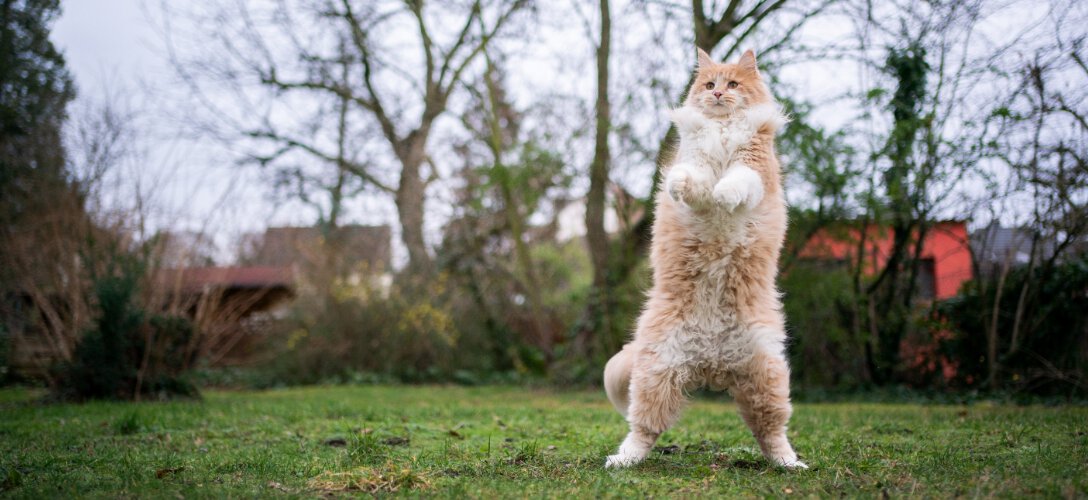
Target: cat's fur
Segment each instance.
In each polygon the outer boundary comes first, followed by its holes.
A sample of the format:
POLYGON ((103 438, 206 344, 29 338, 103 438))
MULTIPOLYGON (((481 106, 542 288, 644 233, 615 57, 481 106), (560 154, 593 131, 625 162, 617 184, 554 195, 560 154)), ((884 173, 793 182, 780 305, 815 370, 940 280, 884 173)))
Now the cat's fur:
POLYGON ((630 424, 630 432, 615 454, 607 457, 606 467, 626 467, 645 459, 660 434, 677 421, 688 390, 702 386, 729 390, 767 459, 784 466, 804 468, 786 437, 786 424, 792 411, 789 399, 789 371, 784 354, 784 318, 775 280, 786 224, 786 212, 773 140, 782 119, 759 74, 753 52, 747 51, 736 64, 716 64, 700 49, 698 71, 684 107, 672 114, 682 137, 676 161, 666 173, 664 190, 657 195, 651 259, 654 283, 632 341, 607 363, 603 380, 610 400, 630 424))

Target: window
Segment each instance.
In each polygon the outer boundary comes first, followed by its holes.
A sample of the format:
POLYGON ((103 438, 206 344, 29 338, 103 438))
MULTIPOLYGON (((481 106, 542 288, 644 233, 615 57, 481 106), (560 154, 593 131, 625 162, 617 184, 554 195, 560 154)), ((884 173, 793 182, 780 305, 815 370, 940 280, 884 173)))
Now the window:
POLYGON ((936 287, 935 262, 933 258, 924 258, 920 260, 915 292, 916 298, 923 300, 932 300, 936 298, 936 287))

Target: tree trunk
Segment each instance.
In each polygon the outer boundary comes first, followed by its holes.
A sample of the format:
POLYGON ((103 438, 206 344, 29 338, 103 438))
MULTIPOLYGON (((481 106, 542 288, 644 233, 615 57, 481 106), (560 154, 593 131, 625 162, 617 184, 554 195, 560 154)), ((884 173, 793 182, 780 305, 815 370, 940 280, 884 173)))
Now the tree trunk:
POLYGON ((395 199, 399 220, 402 227, 402 240, 407 248, 409 256, 409 269, 413 271, 426 271, 431 268, 431 258, 427 251, 423 235, 423 209, 426 185, 420 174, 421 167, 425 157, 425 141, 417 138, 421 136, 426 137, 425 133, 406 141, 401 157, 402 169, 399 183, 395 195, 395 199))
POLYGON ((987 331, 987 358, 988 372, 986 386, 990 388, 995 388, 997 375, 999 368, 999 363, 997 358, 998 344, 998 335, 999 315, 1001 307, 1001 300, 1004 292, 1005 284, 1011 265, 1012 252, 1008 252, 1002 267, 995 291, 991 314, 987 331))
MULTIPOLYGON (((595 284, 598 278, 597 270, 602 269, 606 277, 614 284, 624 283, 640 261, 639 256, 644 254, 650 243, 655 209, 654 198, 659 189, 665 167, 672 162, 679 137, 675 128, 671 125, 660 142, 655 161, 655 170, 650 193, 644 203, 644 216, 619 237, 616 246, 616 255, 610 255, 607 244, 603 255, 606 260, 612 258, 610 265, 602 268, 595 267, 595 284)), ((694 0, 693 7, 695 22, 696 46, 709 53, 723 39, 731 33, 736 24, 726 19, 718 20, 706 19, 701 0, 694 0)), ((609 48, 605 42, 604 25, 602 21, 602 43, 598 50, 598 139, 594 162, 601 147, 600 133, 601 75, 601 50, 609 48)), ((587 203, 587 238, 590 242, 591 259, 596 259, 590 220, 593 200, 593 170, 591 166, 591 188, 587 203)), ((683 102, 694 79, 694 73, 678 95, 678 104, 683 102)), ((607 89, 607 59, 604 65, 604 84, 607 89)), ((602 0, 602 20, 608 8, 602 0)), ((602 183, 601 192, 603 221, 603 200, 604 186, 602 183)), ((608 167, 607 163, 604 167, 606 182, 608 167)), ((607 135, 603 146, 607 152, 607 135)), ((605 104, 607 112, 608 101, 605 94, 605 104)))
POLYGON ((600 0, 600 38, 596 53, 597 57, 597 94, 595 111, 596 131, 594 157, 590 166, 590 187, 587 195, 585 219, 588 249, 593 266, 593 287, 587 312, 584 333, 594 330, 599 333, 609 331, 610 309, 608 303, 609 243, 604 224, 606 190, 609 177, 610 152, 608 143, 610 126, 610 104, 608 94, 610 46, 610 15, 609 0, 600 0))

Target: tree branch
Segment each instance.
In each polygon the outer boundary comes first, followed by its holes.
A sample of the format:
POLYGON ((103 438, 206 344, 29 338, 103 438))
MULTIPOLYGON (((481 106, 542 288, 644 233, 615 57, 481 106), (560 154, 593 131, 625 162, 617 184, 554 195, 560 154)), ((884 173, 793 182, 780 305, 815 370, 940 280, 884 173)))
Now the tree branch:
POLYGON ((291 137, 280 134, 270 130, 256 130, 244 132, 246 136, 256 139, 264 139, 279 142, 285 146, 272 155, 258 159, 264 164, 287 152, 292 149, 298 149, 324 161, 336 164, 386 193, 393 193, 394 189, 380 181, 369 173, 364 165, 325 152, 312 145, 291 137))
MULTIPOLYGON (((472 50, 453 72, 450 80, 442 90, 443 99, 448 96, 454 85, 460 82, 461 76, 464 71, 474 58, 481 53, 483 49, 499 31, 507 21, 511 18, 514 13, 524 5, 524 0, 517 0, 512 2, 509 8, 501 14, 492 27, 490 31, 484 33, 472 50)), ((452 51, 448 60, 452 60, 453 56, 452 51)), ((481 16, 480 21, 482 27, 483 20, 481 16)))
POLYGON ((440 88, 451 68, 453 61, 460 49, 467 39, 472 26, 478 17, 482 16, 482 8, 480 2, 476 1, 473 5, 472 9, 452 47, 444 53, 444 59, 437 81, 435 83, 440 88))
MULTIPOLYGON (((434 78, 435 64, 433 52, 433 42, 429 35, 423 16, 422 9, 423 0, 407 0, 407 3, 417 22, 417 26, 419 30, 425 57, 425 71, 426 93, 430 94, 435 81, 434 78)), ((462 32, 462 38, 465 32, 462 32)), ((477 12, 475 8, 473 12, 477 12)))
POLYGON ((396 150, 400 149, 401 140, 398 136, 394 125, 383 105, 373 83, 373 64, 371 51, 366 39, 366 35, 348 0, 340 0, 344 10, 343 17, 348 24, 352 34, 352 40, 359 52, 363 68, 363 81, 369 95, 369 99, 357 101, 373 113, 378 122, 383 134, 396 150))

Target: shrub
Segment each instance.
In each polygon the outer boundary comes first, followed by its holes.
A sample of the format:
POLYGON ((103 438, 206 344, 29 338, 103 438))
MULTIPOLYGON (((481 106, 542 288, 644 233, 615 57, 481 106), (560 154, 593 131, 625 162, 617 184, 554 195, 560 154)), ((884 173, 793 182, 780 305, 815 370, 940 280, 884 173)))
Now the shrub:
POLYGON ((781 287, 784 294, 784 306, 789 334, 789 348, 793 377, 801 386, 838 387, 857 387, 864 378, 864 340, 851 336, 849 305, 852 298, 851 277, 845 269, 816 262, 797 262, 781 280, 781 287))
POLYGON ((1088 253, 1079 257, 1047 266, 1013 269, 1006 278, 1003 292, 997 300, 998 280, 978 280, 967 283, 962 294, 941 304, 938 309, 952 333, 951 338, 941 343, 943 354, 957 361, 954 382, 962 387, 980 387, 989 376, 988 347, 987 339, 997 301, 996 344, 998 372, 990 390, 1004 389, 1040 395, 1083 395, 1088 393, 1088 378, 1083 367, 1088 366, 1088 317, 1084 312, 1088 307, 1088 253))
POLYGON ((197 390, 181 377, 188 366, 188 350, 193 334, 192 325, 183 318, 169 316, 149 315, 134 302, 144 267, 130 257, 118 257, 115 271, 95 279, 94 294, 97 312, 92 328, 84 333, 77 345, 71 361, 62 364, 58 370, 56 392, 61 398, 80 401, 91 399, 142 399, 150 395, 160 399, 176 396, 197 396, 197 390))
POLYGON ((11 336, 4 324, 0 324, 0 385, 8 383, 13 374, 11 368, 12 358, 11 360, 12 342, 11 336))
POLYGON ((473 262, 459 267, 449 264, 441 270, 419 276, 400 274, 392 284, 384 284, 377 273, 362 269, 337 268, 320 262, 303 267, 297 297, 285 318, 275 325, 269 341, 271 363, 264 365, 267 381, 295 384, 365 380, 450 381, 467 384, 543 378, 561 353, 561 343, 582 310, 588 284, 588 259, 579 241, 561 245, 541 245, 533 248, 543 307, 533 312, 527 303, 518 300, 519 288, 506 269, 473 262))
POLYGON ((271 336, 272 363, 267 367, 275 380, 288 384, 349 381, 356 373, 386 374, 402 380, 417 381, 444 378, 466 361, 458 358, 461 337, 448 308, 450 292, 442 275, 430 280, 414 293, 405 293, 403 283, 386 286, 371 275, 359 272, 360 280, 333 276, 322 280, 322 274, 312 273, 304 277, 298 296, 285 319, 279 322, 271 336))

